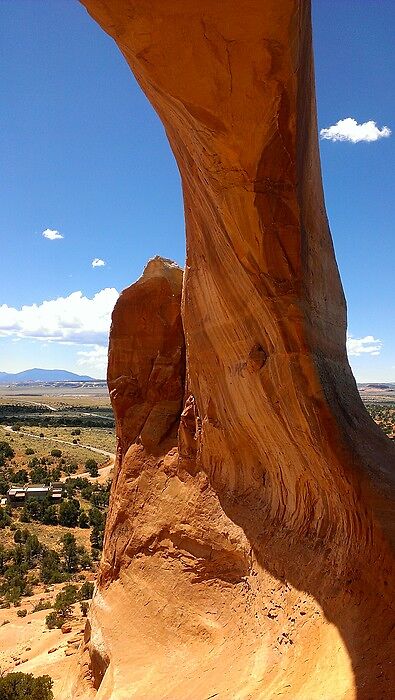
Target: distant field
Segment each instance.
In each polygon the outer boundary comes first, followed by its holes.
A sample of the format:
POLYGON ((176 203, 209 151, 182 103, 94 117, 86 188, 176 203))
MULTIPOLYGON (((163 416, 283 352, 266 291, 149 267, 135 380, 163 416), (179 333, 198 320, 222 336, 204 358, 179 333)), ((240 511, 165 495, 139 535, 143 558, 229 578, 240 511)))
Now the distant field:
MULTIPOLYGON (((90 529, 73 528, 65 527, 58 525, 54 526, 44 525, 40 523, 33 522, 27 523, 20 523, 16 517, 14 522, 20 528, 27 528, 31 534, 37 535, 42 544, 49 548, 59 551, 61 547, 60 540, 65 534, 69 533, 75 536, 78 546, 83 546, 90 550, 90 529)), ((8 528, 0 529, 0 545, 11 548, 14 544, 14 532, 8 528)), ((18 512, 16 508, 14 512, 18 517, 18 512)))
POLYGON ((0 384, 0 397, 29 399, 34 400, 44 400, 45 398, 56 399, 60 399, 65 398, 67 402, 71 399, 81 400, 81 405, 93 405, 91 404, 109 405, 108 391, 106 382, 96 382, 79 384, 73 383, 49 383, 41 384, 37 383, 5 385, 7 384, 0 384))
POLYGON ((371 383, 369 384, 358 384, 358 389, 361 397, 364 403, 394 404, 395 407, 395 384, 391 383, 384 384, 376 383, 371 383))
MULTIPOLYGON (((94 452, 83 447, 79 444, 65 444, 57 441, 61 440, 72 443, 76 437, 70 434, 73 429, 67 428, 44 428, 30 427, 22 425, 21 430, 17 432, 5 430, 4 426, 0 426, 0 440, 5 440, 10 443, 16 454, 14 460, 21 468, 32 456, 41 458, 50 455, 52 449, 60 449, 64 458, 68 461, 74 461, 78 463, 78 472, 85 472, 85 462, 89 459, 94 458, 100 467, 108 462, 109 456, 94 452), (26 457, 26 450, 34 450, 34 454, 26 457), (32 437, 23 433, 26 430, 37 437, 32 437), (45 439, 39 437, 40 433, 44 435, 45 439)), ((115 437, 113 429, 85 428, 78 437, 81 443, 88 445, 94 448, 111 453, 115 453, 115 437)))
POLYGON ((97 450, 113 454, 115 450, 115 440, 114 419, 105 382, 104 383, 99 385, 67 386, 63 384, 46 385, 5 386, 0 384, 0 440, 6 440, 11 444, 16 454, 14 460, 17 467, 25 467, 33 455, 27 456, 26 451, 34 450, 33 457, 48 457, 53 449, 61 449, 64 460, 78 463, 78 473, 85 471, 85 462, 93 457, 100 466, 108 462, 109 454, 101 454, 92 450, 97 450))

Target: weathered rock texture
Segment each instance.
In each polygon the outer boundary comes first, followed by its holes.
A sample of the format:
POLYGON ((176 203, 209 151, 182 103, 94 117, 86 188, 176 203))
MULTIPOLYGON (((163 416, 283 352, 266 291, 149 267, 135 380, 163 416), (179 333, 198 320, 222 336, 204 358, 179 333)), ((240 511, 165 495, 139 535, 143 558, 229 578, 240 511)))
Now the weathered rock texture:
POLYGON ((164 124, 181 173, 185 204, 187 255, 182 312, 186 349, 185 404, 181 400, 184 389, 183 344, 178 306, 181 273, 164 261, 151 262, 142 278, 122 295, 114 312, 110 346, 109 385, 117 419, 119 448, 98 594, 94 602, 87 648, 98 699, 202 700, 209 697, 266 700, 280 696, 289 700, 340 699, 376 700, 393 697, 394 675, 393 541, 394 537, 395 460, 393 446, 369 418, 358 395, 345 352, 346 310, 324 207, 318 151, 309 1, 290 0, 82 0, 95 19, 114 38, 164 124), (178 449, 175 430, 180 419, 178 449))

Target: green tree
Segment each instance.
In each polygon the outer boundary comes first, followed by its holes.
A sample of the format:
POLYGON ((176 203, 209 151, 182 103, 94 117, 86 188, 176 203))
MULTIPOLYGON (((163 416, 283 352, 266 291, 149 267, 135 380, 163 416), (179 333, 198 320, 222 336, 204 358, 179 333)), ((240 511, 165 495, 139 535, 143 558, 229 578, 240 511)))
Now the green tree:
POLYGON ((49 505, 44 511, 42 518, 42 523, 48 525, 57 525, 58 521, 57 510, 55 505, 49 505))
POLYGON ((71 533, 67 533, 61 538, 62 548, 61 554, 64 560, 65 568, 68 573, 73 573, 77 569, 78 563, 78 554, 76 541, 75 537, 71 533))
POLYGON ((80 512, 80 505, 77 499, 69 499, 61 503, 59 511, 59 524, 68 527, 73 527, 77 526, 80 512))
POLYGON ((26 540, 24 550, 25 548, 25 555, 24 553, 25 560, 30 566, 38 557, 41 553, 43 548, 36 535, 34 534, 30 534, 26 540))
POLYGON ((93 582, 85 581, 82 585, 78 593, 79 600, 88 600, 92 598, 94 590, 94 586, 93 582))
POLYGON ((76 586, 69 584, 62 589, 57 595, 55 599, 54 605, 54 609, 58 614, 64 618, 70 617, 72 605, 76 603, 78 599, 78 591, 76 586))
POLYGON ((85 464, 86 471, 88 471, 89 472, 91 477, 98 477, 98 465, 95 459, 88 459, 85 464))
POLYGON ((105 525, 105 515, 97 508, 94 507, 89 509, 89 517, 91 526, 97 527, 99 530, 103 530, 105 525))
POLYGON ((3 529, 11 523, 11 519, 7 512, 2 508, 0 508, 0 529, 3 529))
POLYGON ((103 543, 104 535, 103 531, 98 529, 96 526, 94 526, 91 533, 90 537, 90 541, 92 549, 92 553, 93 555, 93 550, 97 550, 101 551, 103 547, 103 543))
POLYGON ((89 528, 90 522, 89 524, 89 519, 87 514, 85 511, 81 511, 79 518, 79 527, 84 529, 89 528))
POLYGON ((53 700, 53 693, 52 691, 53 681, 49 675, 34 677, 31 673, 27 674, 20 672, 12 672, 0 678, 0 700, 53 700))
POLYGON ((35 498, 30 498, 32 499, 27 500, 24 506, 24 512, 27 514, 28 518, 32 519, 36 521, 40 521, 42 519, 43 513, 45 509, 45 505, 44 502, 36 500, 35 498))
POLYGON ((1 441, 0 444, 0 453, 4 458, 8 459, 12 459, 15 455, 14 451, 12 447, 9 443, 5 441, 1 441))
POLYGON ((24 484, 28 482, 29 481, 29 477, 28 473, 26 469, 21 469, 14 473, 12 477, 12 481, 17 484, 24 484))
POLYGON ((61 559, 59 554, 54 550, 46 550, 43 555, 41 562, 41 569, 40 573, 42 581, 45 583, 59 583, 64 580, 64 576, 61 570, 61 559))
POLYGON ((20 543, 23 541, 22 538, 22 531, 21 529, 17 529, 14 533, 14 543, 20 543))

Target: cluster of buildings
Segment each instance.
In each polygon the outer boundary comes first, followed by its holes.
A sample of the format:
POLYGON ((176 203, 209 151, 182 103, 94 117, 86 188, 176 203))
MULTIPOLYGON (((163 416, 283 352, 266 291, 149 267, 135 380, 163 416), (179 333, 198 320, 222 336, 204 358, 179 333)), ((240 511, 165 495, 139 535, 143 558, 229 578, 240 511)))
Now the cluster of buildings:
POLYGON ((49 499, 55 502, 59 502, 63 496, 63 484, 60 482, 52 482, 48 485, 40 484, 18 485, 11 485, 7 493, 7 501, 11 504, 16 505, 32 499, 41 500, 49 499))

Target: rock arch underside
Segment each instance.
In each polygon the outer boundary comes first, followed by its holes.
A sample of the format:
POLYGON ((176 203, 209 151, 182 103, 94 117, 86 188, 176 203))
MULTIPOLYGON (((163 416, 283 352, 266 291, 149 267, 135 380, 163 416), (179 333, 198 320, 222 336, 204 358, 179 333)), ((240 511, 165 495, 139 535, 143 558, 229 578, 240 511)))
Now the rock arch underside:
POLYGON ((393 445, 369 417, 362 404, 345 354, 346 309, 324 206, 318 147, 309 1, 288 0, 82 0, 92 17, 113 37, 163 123, 181 174, 185 206, 187 253, 185 272, 162 257, 150 260, 140 280, 122 293, 114 310, 110 340, 108 383, 117 423, 117 461, 98 587, 86 632, 86 644, 73 697, 126 700, 268 700, 279 697, 290 700, 377 700, 394 697, 394 579, 395 465, 393 445))

